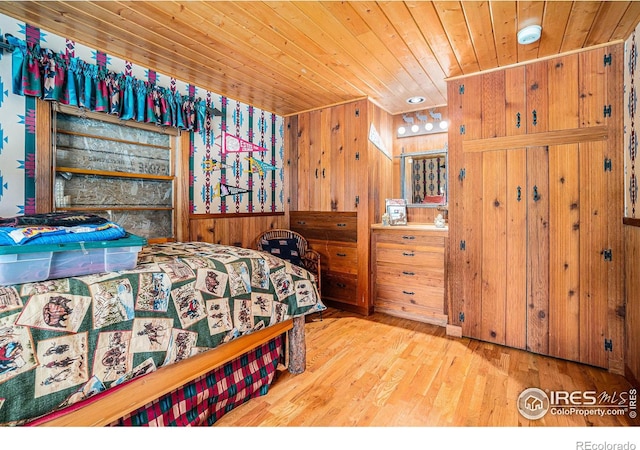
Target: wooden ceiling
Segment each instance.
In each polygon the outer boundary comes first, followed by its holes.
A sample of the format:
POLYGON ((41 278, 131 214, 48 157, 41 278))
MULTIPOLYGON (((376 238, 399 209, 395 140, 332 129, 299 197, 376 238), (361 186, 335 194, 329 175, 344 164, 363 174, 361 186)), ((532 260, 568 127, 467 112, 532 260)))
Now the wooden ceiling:
POLYGON ((0 1, 0 12, 50 32, 228 97, 284 116, 366 96, 390 113, 397 114, 446 104, 446 78, 509 65, 627 38, 640 20, 640 1, 382 1, 326 1, 50 1, 0 1), (528 24, 541 24, 542 38, 534 44, 518 45, 516 38, 517 31, 528 24), (410 105, 405 100, 413 96, 424 96, 424 104, 410 105))

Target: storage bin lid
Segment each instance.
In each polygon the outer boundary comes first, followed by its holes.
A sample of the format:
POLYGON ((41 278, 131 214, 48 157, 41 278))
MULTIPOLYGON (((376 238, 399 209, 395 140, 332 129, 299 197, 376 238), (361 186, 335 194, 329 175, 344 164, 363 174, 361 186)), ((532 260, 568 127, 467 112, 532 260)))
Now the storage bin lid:
POLYGON ((130 247, 143 246, 147 244, 147 239, 127 232, 123 238, 101 241, 92 241, 72 242, 53 244, 34 244, 28 245, 0 246, 0 255, 17 254, 45 252, 54 252, 71 251, 87 249, 115 248, 120 247, 130 247))

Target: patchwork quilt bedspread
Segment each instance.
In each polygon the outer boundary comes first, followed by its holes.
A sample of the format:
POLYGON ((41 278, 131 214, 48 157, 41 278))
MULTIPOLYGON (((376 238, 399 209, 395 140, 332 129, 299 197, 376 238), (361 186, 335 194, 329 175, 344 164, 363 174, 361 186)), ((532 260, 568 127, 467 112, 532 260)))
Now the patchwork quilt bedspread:
POLYGON ((241 336, 293 317, 324 310, 313 275, 304 269, 269 254, 249 249, 200 242, 149 244, 140 252, 137 266, 130 271, 110 272, 0 287, 0 425, 19 425, 70 405, 138 376, 142 376, 162 366, 175 363, 241 336))

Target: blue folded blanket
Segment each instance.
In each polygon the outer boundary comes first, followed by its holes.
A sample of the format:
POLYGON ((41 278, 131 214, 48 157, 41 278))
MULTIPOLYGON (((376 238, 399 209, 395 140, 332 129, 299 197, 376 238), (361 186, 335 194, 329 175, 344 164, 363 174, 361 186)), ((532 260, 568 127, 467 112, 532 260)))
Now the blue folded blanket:
POLYGON ((94 241, 102 241, 122 238, 126 235, 126 231, 119 225, 113 222, 107 222, 100 224, 89 224, 70 226, 52 226, 42 225, 7 227, 0 227, 0 246, 31 245, 59 244, 62 243, 94 241))

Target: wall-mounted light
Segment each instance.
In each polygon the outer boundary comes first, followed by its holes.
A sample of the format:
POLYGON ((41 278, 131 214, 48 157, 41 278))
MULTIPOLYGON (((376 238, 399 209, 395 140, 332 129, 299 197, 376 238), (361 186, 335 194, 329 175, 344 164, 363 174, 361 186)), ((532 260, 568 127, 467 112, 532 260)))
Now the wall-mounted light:
POLYGON ((398 127, 397 132, 397 138, 423 135, 446 132, 448 128, 448 120, 442 120, 442 114, 432 109, 426 113, 416 112, 414 116, 410 114, 403 114, 403 119, 406 124, 410 125, 410 129, 405 125, 398 127))
POLYGON ((517 34, 518 43, 525 45, 533 43, 539 40, 541 36, 541 26, 537 25, 530 25, 520 30, 517 34))

